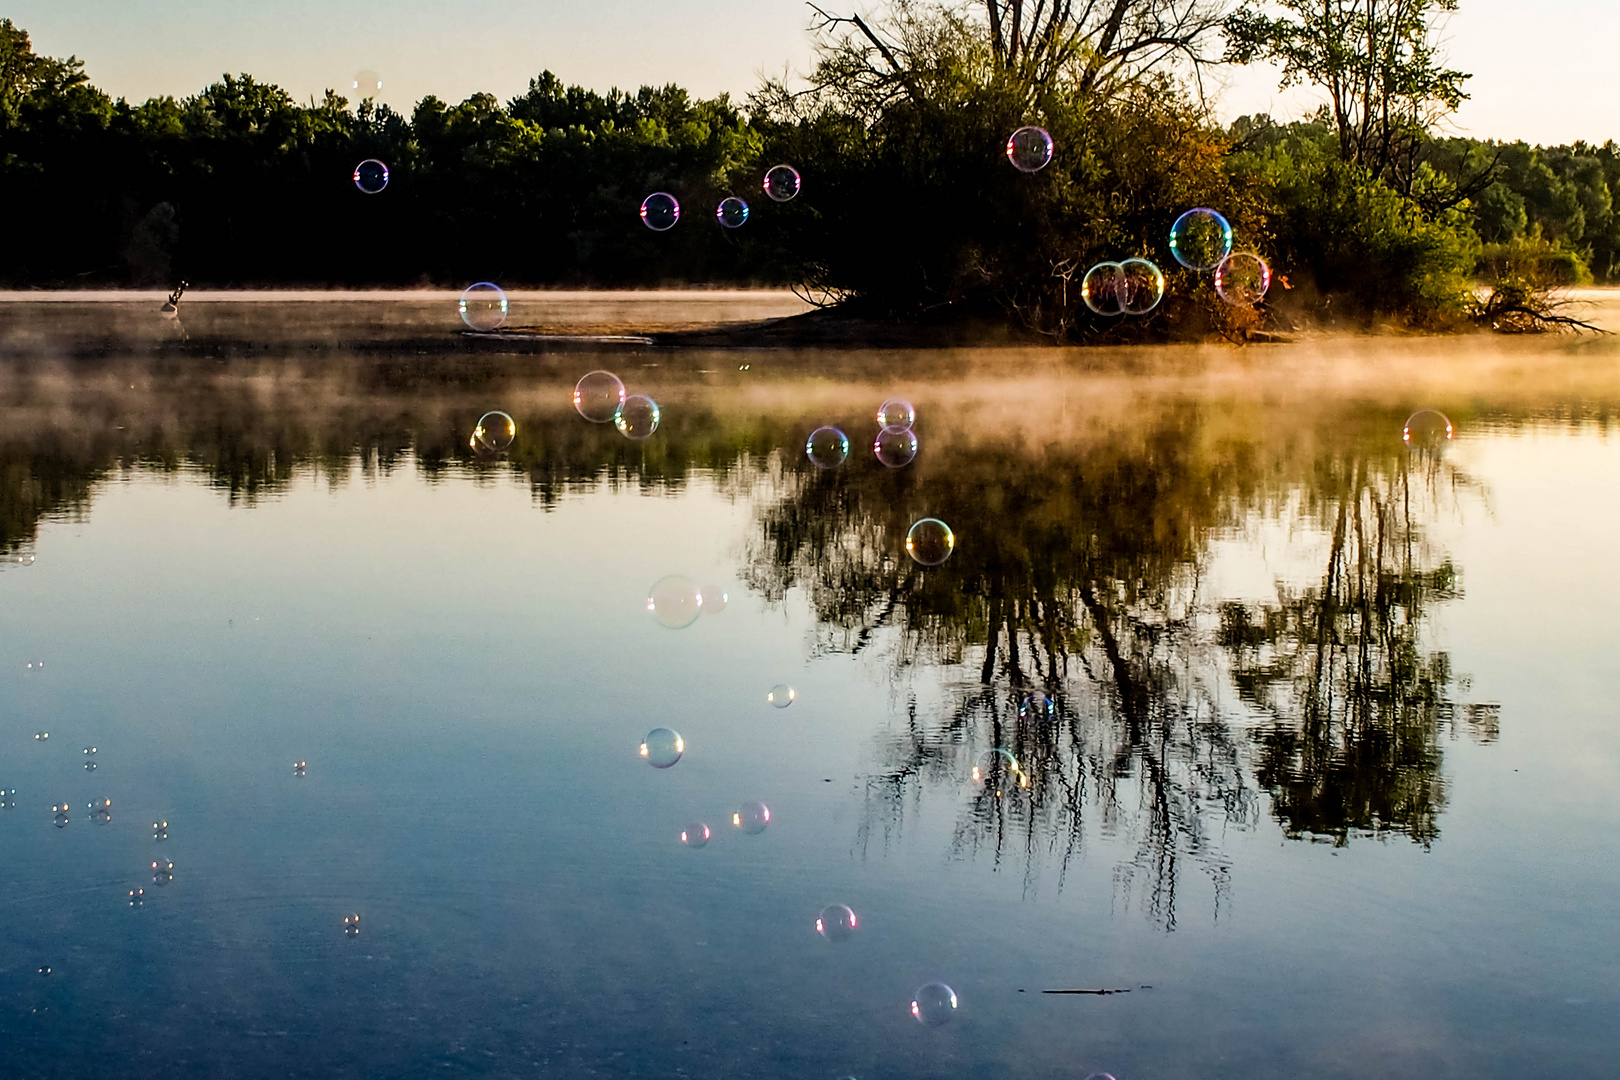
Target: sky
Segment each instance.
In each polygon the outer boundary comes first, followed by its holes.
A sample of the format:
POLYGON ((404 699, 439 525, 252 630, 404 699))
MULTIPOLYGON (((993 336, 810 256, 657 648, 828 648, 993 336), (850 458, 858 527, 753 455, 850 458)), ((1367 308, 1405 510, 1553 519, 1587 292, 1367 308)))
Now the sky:
MULTIPOLYGON (((798 0, 587 0, 545 0, 521 5, 485 0, 240 0, 12 0, 0 13, 30 32, 39 52, 83 58, 94 84, 116 97, 185 96, 227 73, 245 72, 282 86, 302 101, 329 87, 347 89, 357 72, 374 69, 384 80, 383 101, 406 107, 429 92, 449 101, 487 90, 503 100, 523 91, 532 75, 549 68, 565 81, 601 90, 674 82, 704 96, 727 91, 740 100, 766 75, 802 74, 811 60, 810 9, 798 0)), ((1613 0, 1543 0, 1532 8, 1517 0, 1463 0, 1443 31, 1453 66, 1475 75, 1467 87, 1472 96, 1453 120, 1458 134, 1550 144, 1620 138, 1620 68, 1613 51, 1620 34, 1620 4, 1613 0)), ((1217 108, 1224 118, 1262 111, 1285 119, 1310 110, 1316 100, 1305 90, 1278 91, 1274 69, 1223 70, 1217 108)))

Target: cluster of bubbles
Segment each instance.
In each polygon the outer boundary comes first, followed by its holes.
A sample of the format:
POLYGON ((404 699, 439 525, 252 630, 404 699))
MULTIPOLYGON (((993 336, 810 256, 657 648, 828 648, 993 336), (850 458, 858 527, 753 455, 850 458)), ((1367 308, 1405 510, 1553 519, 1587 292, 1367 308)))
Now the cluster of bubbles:
POLYGON ((1164 297, 1166 284, 1164 275, 1156 264, 1146 258, 1130 258, 1120 262, 1104 261, 1090 268, 1082 280, 1081 293, 1082 299, 1089 309, 1099 315, 1145 314, 1153 310, 1164 297))
MULTIPOLYGON (((656 232, 668 231, 677 224, 681 216, 681 208, 678 198, 669 192, 657 191, 647 196, 640 205, 639 215, 643 225, 656 232)), ((785 164, 772 167, 765 172, 762 182, 762 188, 766 196, 774 202, 786 202, 796 197, 802 189, 802 177, 794 167, 785 164)), ((717 222, 725 229, 736 229, 747 223, 751 215, 751 208, 746 200, 736 195, 727 195, 717 204, 714 213, 717 222)))
POLYGON ((1228 220, 1216 210, 1200 207, 1183 212, 1172 225, 1169 236, 1170 251, 1181 265, 1196 272, 1214 272, 1215 293, 1225 302, 1235 307, 1252 308, 1263 299, 1270 287, 1271 275, 1269 264, 1257 253, 1233 250, 1234 232, 1228 220))
POLYGON ((598 370, 587 373, 576 384, 573 396, 574 407, 581 416, 592 423, 612 422, 620 433, 631 440, 640 441, 650 437, 657 429, 661 420, 661 408, 651 397, 641 394, 628 394, 623 382, 611 372, 598 370))

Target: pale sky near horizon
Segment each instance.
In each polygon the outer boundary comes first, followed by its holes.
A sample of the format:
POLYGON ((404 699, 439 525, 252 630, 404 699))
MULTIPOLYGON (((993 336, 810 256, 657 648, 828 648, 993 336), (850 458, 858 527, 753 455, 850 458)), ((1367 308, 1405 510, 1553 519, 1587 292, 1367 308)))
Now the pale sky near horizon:
MULTIPOLYGON (((532 76, 548 67, 565 81, 601 90, 675 82, 704 97, 726 90, 739 100, 758 84, 761 74, 803 73, 810 58, 809 9, 799 0, 711 0, 703 5, 676 0, 600 0, 581 4, 547 0, 523 5, 471 0, 452 5, 419 0, 14 0, 0 11, 30 33, 40 53, 83 58, 92 82, 115 97, 186 96, 226 73, 247 72, 282 86, 302 102, 327 87, 346 89, 358 70, 376 70, 384 80, 383 101, 405 107, 429 93, 454 102, 484 90, 504 100, 523 91, 532 76)), ((1464 0, 1444 30, 1451 64, 1474 75, 1467 87, 1472 96, 1454 120, 1458 133, 1547 144, 1620 139, 1620 67, 1612 56, 1620 36, 1620 0, 1544 0, 1532 12, 1519 0, 1464 0)), ((1307 90, 1278 91, 1274 70, 1223 69, 1217 107, 1224 118, 1263 111, 1285 119, 1309 110, 1314 99, 1307 90)))

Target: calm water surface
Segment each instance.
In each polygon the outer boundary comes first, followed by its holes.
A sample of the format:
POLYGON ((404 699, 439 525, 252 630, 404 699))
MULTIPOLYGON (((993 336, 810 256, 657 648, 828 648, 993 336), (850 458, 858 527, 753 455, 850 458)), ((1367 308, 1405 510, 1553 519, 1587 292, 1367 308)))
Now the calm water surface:
MULTIPOLYGON (((1038 1077, 1612 1077, 1620 1044, 1620 865, 1613 855, 1620 818, 1620 559, 1620 350, 1610 340, 1360 340, 1248 349, 938 353, 569 352, 513 357, 454 345, 454 301, 189 304, 179 329, 142 303, 0 303, 0 854, 0 1060, 24 1077, 1038 1077), (660 401, 663 425, 639 444, 572 411, 573 381, 601 366, 660 401), (727 596, 725 608, 670 631, 647 613, 649 588, 674 573, 727 596), (876 404, 893 393, 915 402, 920 454, 898 471, 872 458, 876 404), (906 557, 906 527, 921 516, 949 522, 958 545, 936 569, 906 557), (467 448, 477 417, 496 407, 518 420, 510 452, 484 460, 467 448), (850 460, 824 473, 804 461, 805 435, 824 422, 849 432, 850 460), (937 979, 958 993, 955 1019, 930 1029, 909 1015, 914 990, 937 979), (1401 425, 1425 406, 1450 415, 1457 437, 1439 448, 1408 449, 1401 425), (1029 783, 988 792, 970 779, 980 755, 1001 746, 1029 783), (637 745, 659 725, 682 733, 686 756, 667 772, 647 767, 637 745), (813 923, 834 902, 859 914, 848 941, 823 941, 813 923), (770 805, 770 827, 745 836, 730 817, 752 799, 770 805), (678 842, 691 821, 716 834, 702 851, 678 842), (778 683, 797 691, 789 709, 765 700, 778 683)), ((591 311, 535 297, 531 321, 668 323, 791 311, 792 299, 646 299, 591 311)))

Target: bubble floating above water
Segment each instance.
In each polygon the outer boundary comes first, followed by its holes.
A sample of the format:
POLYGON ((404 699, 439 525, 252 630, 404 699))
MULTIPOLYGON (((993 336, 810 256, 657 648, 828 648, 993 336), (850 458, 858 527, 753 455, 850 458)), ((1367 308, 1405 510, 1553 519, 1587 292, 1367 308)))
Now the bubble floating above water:
POLYGON ((1253 307, 1267 294, 1271 280, 1270 266, 1258 255, 1251 252, 1234 252, 1223 259, 1215 270, 1214 283, 1217 294, 1227 303, 1236 307, 1253 307))
POLYGON ((498 286, 490 282, 479 282, 468 287, 461 296, 459 303, 460 316, 470 329, 480 332, 491 332, 499 328, 506 320, 509 306, 507 297, 498 286))
POLYGON ((662 626, 671 629, 681 629, 691 625, 702 612, 703 597, 700 589, 692 580, 680 575, 669 575, 656 582, 649 591, 647 599, 647 609, 662 626))
POLYGON ((1037 126, 1024 126, 1015 130, 1006 143, 1006 155, 1011 164, 1022 173, 1033 173, 1043 168, 1053 159, 1054 143, 1047 130, 1037 126))
POLYGON ((1442 446, 1454 438, 1454 426, 1446 415, 1436 410, 1424 409, 1413 413, 1406 421, 1402 430, 1402 440, 1411 449, 1432 449, 1442 446))
POLYGON ((711 838, 712 834, 709 826, 703 823, 692 823, 680 831, 680 840, 682 844, 695 849, 704 847, 711 838))
POLYGON ((636 442, 648 438, 658 429, 662 412, 656 402, 647 395, 628 395, 615 412, 614 420, 617 431, 636 442))
POLYGON ((1176 260, 1186 268, 1198 271, 1213 270, 1232 251, 1233 235, 1232 228, 1225 217, 1215 210, 1207 208, 1195 208, 1180 215, 1172 225, 1169 235, 1169 246, 1176 260))
POLYGON ((678 222, 680 215, 679 201, 672 195, 666 192, 656 192, 646 197, 642 203, 639 211, 642 222, 651 230, 661 232, 671 229, 678 222))
POLYGON ((857 928, 857 919, 855 913, 847 905, 834 904, 823 908, 816 920, 815 927, 818 933, 827 940, 835 942, 847 940, 857 928))
POLYGON ((848 438, 842 430, 833 426, 827 425, 816 428, 806 439, 805 450, 807 459, 815 466, 824 470, 838 467, 847 459, 849 448, 848 438))
POLYGON ((612 422, 626 399, 626 389, 622 381, 613 373, 603 370, 588 372, 576 384, 573 395, 574 407, 581 416, 593 423, 603 423, 612 422))
POLYGON ((876 419, 881 428, 898 427, 909 429, 914 425, 916 416, 915 410, 910 402, 899 398, 891 398, 884 401, 878 408, 876 419))
POLYGON ((484 414, 479 420, 469 440, 469 445, 478 452, 491 455, 504 453, 509 449, 515 439, 516 425, 512 417, 505 412, 496 410, 484 414))
POLYGON ((128 891, 128 907, 142 907, 144 904, 144 888, 137 888, 128 891))
POLYGON ((796 693, 792 687, 786 684, 777 684, 767 693, 767 700, 774 708, 781 709, 789 707, 795 699, 796 693))
POLYGON ((718 614, 724 611, 729 600, 729 596, 720 586, 711 584, 700 588, 702 614, 718 614))
POLYGON ((764 832, 771 819, 771 815, 767 806, 761 802, 748 802, 732 815, 733 826, 750 835, 756 835, 764 832))
POLYGON ((640 756, 657 769, 668 769, 681 760, 685 747, 682 737, 672 729, 661 727, 649 732, 639 749, 640 756))
POLYGON ((1148 313, 1160 303, 1166 291, 1166 281, 1160 268, 1150 260, 1142 258, 1129 258, 1118 264, 1116 287, 1119 304, 1124 313, 1139 315, 1148 313))
POLYGON ((159 842, 166 841, 168 837, 168 823, 165 821, 158 821, 153 823, 153 840, 159 842))
POLYGON ((60 828, 66 827, 70 819, 70 809, 65 800, 62 804, 52 804, 53 819, 55 826, 60 828))
POLYGON ((970 780, 974 785, 998 798, 1017 793, 1029 787, 1028 777, 1021 769, 1016 758, 1008 750, 996 748, 980 755, 970 774, 970 780))
POLYGON ((352 178, 357 189, 368 195, 381 193, 388 185, 391 174, 386 164, 376 159, 366 159, 358 164, 354 170, 352 178))
POLYGON ((925 566, 937 566, 946 561, 954 550, 956 539, 950 527, 942 521, 932 518, 924 518, 913 524, 907 534, 905 545, 908 554, 918 563, 925 566))
POLYGON ((293 763, 293 770, 295 777, 304 777, 306 774, 307 762, 301 760, 293 763))
POLYGON ((1018 712, 1020 721, 1025 723, 1048 722, 1054 720, 1057 715, 1057 706, 1050 696, 1042 691, 1034 691, 1024 695, 1020 702, 1018 712))
POLYGON ((936 1027, 947 1023, 953 1018, 958 1007, 957 996, 947 984, 932 981, 917 990, 911 1003, 911 1013, 920 1022, 927 1026, 936 1027))
POLYGON ((33 737, 35 741, 44 741, 49 739, 49 732, 45 731, 40 731, 35 733, 33 737))
POLYGON ((763 190, 770 199, 777 202, 786 202, 796 197, 802 189, 802 179, 798 171, 791 166, 783 164, 772 167, 765 174, 763 182, 763 190))
POLYGON ((344 917, 343 924, 344 934, 351 937, 360 935, 361 919, 359 914, 355 913, 344 917))
POLYGON ((1081 299, 1093 313, 1109 317, 1122 314, 1124 310, 1122 292, 1123 284, 1121 266, 1118 262, 1105 261, 1092 266, 1083 277, 1081 285, 1081 299))
POLYGON ((0 788, 0 809, 9 810, 15 808, 15 799, 16 791, 14 788, 10 789, 0 788))
POLYGON ((716 209, 716 219, 722 227, 729 229, 735 229, 746 223, 750 215, 750 209, 747 202, 739 197, 732 196, 721 200, 716 209))
POLYGON ((172 882, 173 878, 174 864, 169 860, 159 858, 150 863, 154 883, 161 886, 172 882))
POLYGON ((1089 1075, 1085 1080, 1116 1080, 1111 1074, 1104 1072, 1098 1072, 1089 1075))
POLYGON ((916 458, 919 446, 918 439, 908 427, 893 426, 883 428, 874 440, 873 449, 874 455, 880 463, 889 468, 902 468, 916 458))
POLYGON ((103 824, 110 823, 112 819, 111 804, 110 799, 100 799, 87 804, 89 818, 96 823, 103 824))

